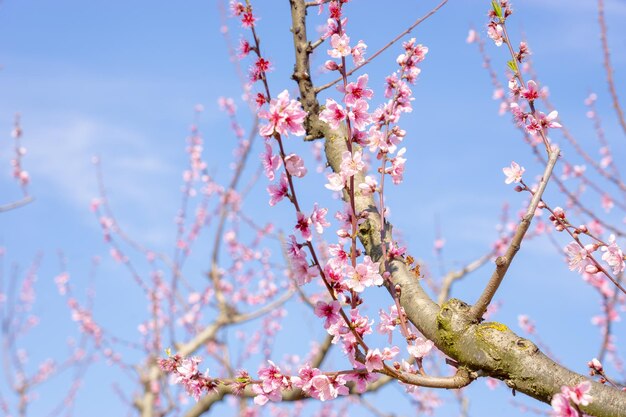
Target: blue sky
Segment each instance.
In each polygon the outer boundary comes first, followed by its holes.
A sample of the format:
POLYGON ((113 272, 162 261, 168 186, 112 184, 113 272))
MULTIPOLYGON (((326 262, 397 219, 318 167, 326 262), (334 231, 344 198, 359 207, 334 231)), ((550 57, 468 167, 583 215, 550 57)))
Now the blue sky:
MULTIPOLYGON (((226 116, 217 109, 218 96, 234 97, 242 109, 241 90, 220 31, 220 16, 216 2, 90 2, 72 1, 40 2, 26 0, 1 2, 0 11, 0 135, 0 203, 20 196, 10 176, 10 132, 14 113, 21 113, 27 154, 23 163, 32 176, 31 194, 37 199, 30 206, 0 215, 0 244, 8 249, 4 269, 13 261, 25 267, 39 250, 44 254, 38 285, 39 302, 35 312, 45 317, 26 342, 34 360, 61 353, 73 326, 51 280, 59 271, 57 250, 65 252, 72 276, 87 277, 92 256, 104 258, 99 271, 97 312, 108 325, 131 337, 145 310, 127 274, 111 260, 88 202, 98 193, 91 157, 99 154, 110 199, 121 224, 141 242, 171 254, 175 230, 173 221, 180 199, 181 172, 185 167, 184 141, 197 103, 206 106, 198 125, 205 139, 209 169, 220 180, 228 179, 233 139, 226 116), (45 350, 41 350, 41 340, 53 340, 45 350)), ((403 119, 401 125, 408 133, 406 141, 408 162, 405 184, 389 191, 392 219, 415 257, 433 262, 434 219, 438 217, 446 242, 444 257, 446 269, 462 265, 488 251, 497 234, 495 227, 505 201, 517 212, 524 198, 505 185, 501 169, 515 160, 527 168, 528 179, 542 171, 508 119, 497 115, 498 103, 491 99, 492 89, 475 46, 464 43, 470 26, 483 33, 489 1, 451 2, 411 34, 430 49, 415 90, 414 112, 403 119)), ((604 79, 594 2, 516 1, 509 27, 513 39, 527 38, 542 85, 548 85, 559 114, 593 156, 597 156, 591 123, 585 117, 584 97, 595 90, 606 134, 618 161, 624 158, 623 134, 616 123, 604 79)), ((561 256, 546 238, 526 243, 498 297, 504 305, 496 318, 517 330, 516 316, 524 312, 536 320, 543 339, 564 363, 583 373, 585 362, 596 354, 600 336, 588 319, 600 311, 596 295, 561 262, 561 256)), ((350 37, 366 41, 370 54, 436 4, 433 2, 395 1, 393 9, 379 1, 356 0, 348 8, 350 37)), ((292 66, 287 2, 255 2, 264 51, 275 66, 269 80, 273 93, 296 87, 289 77, 292 66)), ((75 415, 112 415, 128 410, 109 388, 120 376, 103 365, 96 365, 87 377, 75 415)), ((607 16, 618 90, 624 92, 626 29, 621 23, 626 16, 624 1, 607 1, 607 16)), ((494 406, 508 410, 509 395, 503 390, 491 396, 479 381, 472 389, 472 414, 488 415, 494 406)), ((377 101, 385 75, 393 71, 399 46, 381 55, 368 71, 371 86, 377 89, 377 101)), ((251 194, 247 207, 259 219, 279 219, 289 208, 268 209, 263 182, 251 194)), ((491 270, 487 268, 460 283, 454 294, 472 302, 491 270)), ((324 201, 334 209, 338 207, 322 187, 304 196, 306 202, 324 201)), ((487 43, 487 49, 497 70, 505 68, 506 52, 487 43)), ((59 390, 50 386, 41 392, 42 414, 59 390)), ((547 193, 553 207, 565 204, 553 185, 547 193)), ((575 164, 581 160, 564 144, 564 155, 575 164)), ((231 37, 236 41, 242 31, 231 20, 231 37)), ((198 272, 207 267, 199 258, 190 267, 198 272)), ((241 111, 242 124, 248 127, 250 116, 241 111)), ((309 151, 290 139, 293 150, 309 151)), ((622 212, 610 215, 621 226, 622 212)), ((289 352, 288 336, 282 349, 289 352)), ((323 23, 312 11, 315 24, 323 23)), ((589 205, 600 207, 596 198, 589 205)), ((322 184, 320 177, 310 183, 322 184)))

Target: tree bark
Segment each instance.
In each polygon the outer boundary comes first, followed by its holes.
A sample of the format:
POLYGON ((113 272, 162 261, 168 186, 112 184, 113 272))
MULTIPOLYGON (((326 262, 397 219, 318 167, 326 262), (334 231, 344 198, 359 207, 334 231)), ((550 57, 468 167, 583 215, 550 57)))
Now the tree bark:
MULTIPOLYGON (((453 299, 439 306, 426 294, 419 281, 408 268, 403 259, 395 259, 389 261, 392 285, 401 287, 400 302, 410 320, 424 336, 432 340, 439 349, 463 367, 482 376, 489 376, 503 381, 513 390, 521 392, 548 404, 554 395, 561 392, 561 386, 572 386, 589 379, 558 364, 541 352, 534 343, 515 334, 505 325, 494 322, 476 323, 469 314, 470 306, 462 301, 453 299)), ((318 118, 320 107, 310 75, 310 57, 311 49, 306 32, 306 9, 304 0, 290 0, 292 15, 292 30, 296 57, 293 78, 298 84, 302 106, 309 114, 307 125, 308 139, 324 137, 326 158, 334 172, 339 172, 342 152, 347 151, 345 131, 331 129, 318 118)), ((372 196, 363 196, 357 188, 355 192, 356 211, 368 213, 367 221, 360 226, 359 238, 369 256, 375 261, 382 261, 381 219, 372 196)), ((585 413, 602 417, 626 417, 626 393, 608 386, 592 381, 591 394, 594 400, 589 406, 581 407, 585 413)), ((355 185, 364 182, 364 176, 360 174, 355 177, 355 185)), ((391 224, 385 224, 386 236, 391 239, 391 224)))

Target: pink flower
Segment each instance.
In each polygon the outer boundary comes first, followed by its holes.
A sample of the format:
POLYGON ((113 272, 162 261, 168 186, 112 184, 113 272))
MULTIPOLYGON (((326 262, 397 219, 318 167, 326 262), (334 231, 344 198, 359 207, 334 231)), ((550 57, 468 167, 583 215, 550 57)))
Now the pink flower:
POLYGON ((501 46, 504 41, 503 35, 503 31, 502 26, 493 22, 491 22, 488 26, 487 34, 494 42, 496 46, 501 46))
POLYGON ((250 44, 247 40, 243 39, 240 39, 240 45, 239 45, 237 57, 241 59, 245 57, 249 54, 252 49, 250 44))
POLYGON ((314 203, 314 208, 310 218, 313 225, 318 233, 323 233, 324 227, 329 227, 330 223, 325 219, 328 209, 324 208, 318 208, 317 202, 315 205, 314 203))
POLYGON ((353 60, 355 66, 358 66, 362 64, 365 60, 363 55, 364 55, 366 48, 367 50, 367 45, 361 40, 359 40, 356 46, 353 47, 351 51, 352 56, 353 60))
POLYGON ((261 154, 261 158, 264 169, 265 174, 270 181, 273 181, 275 178, 275 170, 280 167, 282 162, 279 155, 273 155, 272 148, 267 142, 265 145, 265 152, 261 154))
POLYGON ((603 371, 603 367, 601 363, 597 358, 593 358, 592 360, 588 362, 588 367, 594 371, 592 372, 599 373, 603 371))
POLYGON ((605 210, 608 214, 614 206, 614 204, 613 200, 610 195, 609 195, 605 193, 605 194, 602 195, 601 204, 604 210, 605 210))
POLYGON ((352 121, 354 129, 363 130, 367 124, 371 123, 371 118, 368 112, 369 106, 367 102, 362 99, 358 99, 348 114, 349 119, 352 121))
POLYGON ((281 374, 281 370, 273 362, 268 360, 269 366, 260 368, 258 375, 262 383, 253 385, 253 390, 256 395, 254 399, 255 404, 263 405, 269 401, 279 401, 282 399, 281 390, 284 388, 288 388, 290 384, 289 378, 281 374))
POLYGON ((561 389, 563 395, 577 405, 586 406, 592 402, 593 398, 589 393, 591 389, 591 383, 588 381, 584 381, 573 387, 573 388, 564 385, 561 389))
POLYGON ((301 104, 296 100, 290 100, 288 90, 283 90, 276 99, 272 99, 269 106, 269 111, 261 110, 258 114, 260 118, 269 119, 269 124, 259 127, 259 135, 266 137, 271 137, 275 132, 287 136, 291 133, 297 136, 301 136, 305 134, 305 130, 303 124, 307 114, 302 108, 301 104))
POLYGON ((373 372, 374 370, 378 370, 383 369, 384 365, 382 355, 379 349, 370 350, 369 349, 366 356, 365 366, 368 372, 373 372))
POLYGON ((426 340, 420 337, 417 337, 413 345, 407 345, 407 349, 410 354, 416 358, 420 359, 426 356, 430 352, 434 345, 432 341, 426 339, 426 340))
POLYGON ((398 324, 398 318, 399 318, 396 305, 392 305, 390 310, 390 314, 387 314, 382 308, 379 312, 380 321, 377 329, 379 333, 388 335, 389 344, 391 343, 392 337, 392 333, 398 324))
POLYGON ((317 302, 314 310, 314 314, 319 317, 325 318, 324 327, 326 330, 333 324, 337 323, 341 318, 340 314, 339 316, 340 304, 338 300, 334 300, 329 303, 326 303, 322 301, 317 302))
POLYGON ((578 417, 579 415, 575 408, 572 407, 568 399, 564 395, 560 394, 555 394, 552 399, 551 404, 552 407, 555 412, 555 417, 578 417))
POLYGON ((325 109, 320 113, 319 118, 323 121, 329 124, 332 129, 338 129, 340 125, 346 118, 347 114, 344 108, 332 99, 327 99, 325 109))
POLYGON ((293 176, 301 178, 306 175, 307 171, 306 167, 304 166, 304 162, 301 157, 295 154, 290 154, 285 157, 285 167, 288 173, 293 176))
POLYGON ((345 186, 345 179, 343 175, 336 173, 330 173, 332 174, 328 174, 327 179, 329 180, 329 184, 325 184, 325 187, 333 191, 341 191, 345 186))
POLYGON ((371 99, 373 95, 373 91, 367 88, 368 74, 363 75, 359 76, 356 82, 351 82, 344 87, 339 85, 338 90, 345 93, 344 102, 346 105, 351 106, 355 104, 357 100, 364 99, 371 99))
POLYGON ((541 112, 538 113, 539 123, 543 128, 560 128, 563 126, 557 122, 558 117, 558 113, 556 110, 552 110, 547 116, 541 112))
POLYGON ((522 89, 521 95, 527 100, 529 101, 533 101, 539 98, 540 94, 536 82, 532 80, 531 80, 527 82, 527 84, 526 88, 522 89))
POLYGON ((382 285, 383 279, 379 272, 379 262, 372 262, 371 257, 366 255, 362 263, 358 264, 353 268, 350 264, 346 268, 346 276, 347 274, 346 286, 351 289, 357 292, 362 292, 367 287, 375 285, 382 285))
POLYGON ((377 186, 378 186, 376 179, 368 175, 368 176, 365 177, 365 182, 358 185, 362 195, 365 196, 372 194, 377 190, 377 186))
POLYGON ((350 39, 345 33, 340 35, 336 33, 331 36, 331 45, 333 49, 328 50, 329 55, 334 58, 340 58, 351 54, 351 49, 349 45, 350 39))
POLYGON ((395 157, 390 160, 392 165, 386 169, 386 173, 391 175, 393 183, 397 185, 402 182, 406 159, 402 157, 406 153, 406 148, 401 148, 398 152, 395 157))
POLYGON ((527 315, 519 315, 518 318, 518 325, 526 332, 530 334, 534 334, 535 330, 535 326, 534 324, 527 315))
POLYGON ((359 150, 353 154, 349 151, 344 151, 342 154, 342 161, 340 167, 342 175, 347 178, 353 176, 359 172, 364 169, 365 165, 362 161, 362 152, 359 150))
POLYGON ((286 175, 282 173, 278 184, 270 185, 267 189, 270 195, 270 199, 269 204, 270 206, 274 206, 277 202, 281 201, 284 197, 288 196, 288 181, 286 175))
POLYGON ((606 262, 612 269, 614 274, 618 274, 625 270, 624 256, 623 253, 616 243, 615 240, 616 240, 615 235, 611 235, 609 239, 609 246, 602 246, 601 249, 604 253, 602 256, 602 260, 606 262))
POLYGON ((299 258, 292 261, 292 270, 297 284, 301 286, 309 282, 318 275, 319 272, 317 266, 310 266, 305 258, 299 258))
POLYGON ((522 179, 522 175, 525 171, 525 168, 521 167, 517 163, 513 161, 510 167, 506 167, 502 169, 502 170, 506 177, 505 184, 511 184, 512 182, 519 183, 522 179))
POLYGON ((355 388, 358 393, 362 393, 365 392, 368 383, 374 381, 378 379, 378 375, 371 373, 360 372, 358 373, 353 373, 345 375, 345 379, 355 382, 355 388))
POLYGON ((202 360, 198 357, 193 357, 187 358, 181 360, 179 364, 176 368, 176 371, 178 375, 178 379, 176 382, 183 379, 188 379, 194 376, 198 373, 198 365, 202 360))
POLYGON ((476 42, 478 38, 478 36, 475 30, 471 29, 470 29, 468 33, 468 35, 466 39, 466 43, 470 44, 476 42))
POLYGON ((311 242, 312 236, 310 228, 311 223, 311 219, 302 213, 297 211, 297 221, 295 229, 299 231, 304 239, 311 242))
POLYGON ((564 249, 568 258, 568 266, 570 270, 577 270, 580 274, 584 270, 586 266, 592 264, 589 258, 589 250, 593 251, 593 245, 588 245, 584 248, 574 241, 568 244, 564 249))

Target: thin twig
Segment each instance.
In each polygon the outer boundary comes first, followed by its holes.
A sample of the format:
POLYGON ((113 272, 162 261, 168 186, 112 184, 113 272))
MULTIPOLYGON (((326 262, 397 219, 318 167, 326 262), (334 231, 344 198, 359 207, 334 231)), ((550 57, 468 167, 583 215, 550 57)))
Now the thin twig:
POLYGON ((600 27, 600 33, 604 62, 604 66, 606 73, 609 90, 613 101, 613 106, 616 112, 620 125, 626 134, 626 122, 623 111, 620 105, 613 76, 613 70, 610 59, 610 55, 607 36, 607 28, 604 13, 604 0, 598 0, 598 19, 600 27))
POLYGON ((35 199, 31 196, 26 196, 21 199, 13 202, 2 205, 0 205, 0 213, 9 211, 23 206, 33 201, 35 199))
POLYGON ((558 158, 559 154, 559 149, 551 149, 550 156, 538 188, 534 193, 526 213, 518 226, 514 236, 510 243, 504 256, 501 256, 496 259, 496 268, 491 277, 485 289, 476 303, 471 307, 469 315, 478 321, 482 317, 493 298, 506 274, 506 273, 521 245, 521 243, 531 223, 558 158))
MULTIPOLYGON (((444 0, 425 15, 416 20, 414 23, 398 35, 361 64, 346 73, 347 78, 348 77, 375 59, 379 55, 413 30, 417 26, 425 20, 436 13, 438 10, 446 4, 448 0, 444 0)), ((333 81, 316 88, 315 89, 316 94, 326 89, 331 87, 342 80, 344 78, 340 77, 333 81)))

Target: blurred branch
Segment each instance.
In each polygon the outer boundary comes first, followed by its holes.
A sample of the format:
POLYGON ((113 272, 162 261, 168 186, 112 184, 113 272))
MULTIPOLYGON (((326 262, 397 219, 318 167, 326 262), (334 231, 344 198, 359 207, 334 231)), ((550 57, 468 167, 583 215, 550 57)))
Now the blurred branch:
POLYGON ((9 211, 26 205, 34 200, 35 199, 31 196, 26 196, 21 199, 13 202, 2 205, 0 205, 0 213, 9 211))

